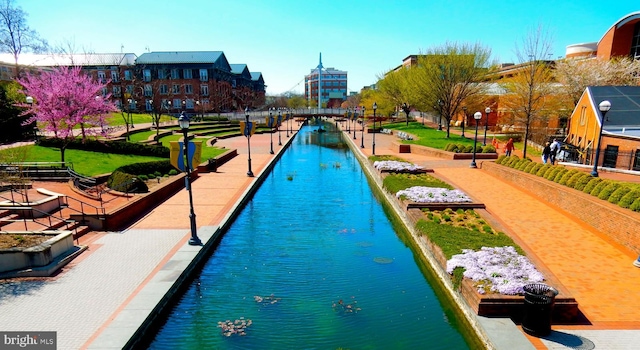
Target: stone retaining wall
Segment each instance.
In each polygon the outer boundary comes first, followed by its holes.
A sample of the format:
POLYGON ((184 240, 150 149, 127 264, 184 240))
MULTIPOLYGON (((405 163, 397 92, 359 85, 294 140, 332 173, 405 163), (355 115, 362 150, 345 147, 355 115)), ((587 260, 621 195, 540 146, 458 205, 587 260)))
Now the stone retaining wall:
POLYGON ((492 175, 505 180, 521 188, 569 213, 581 221, 589 225, 608 236, 621 245, 640 253, 640 213, 634 212, 580 191, 531 174, 492 162, 482 162, 481 168, 492 175))

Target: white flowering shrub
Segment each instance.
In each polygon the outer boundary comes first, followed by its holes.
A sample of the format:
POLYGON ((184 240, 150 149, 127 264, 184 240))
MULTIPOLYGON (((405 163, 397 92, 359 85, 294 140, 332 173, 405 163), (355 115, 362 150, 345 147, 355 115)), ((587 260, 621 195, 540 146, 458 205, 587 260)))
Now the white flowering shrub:
POLYGON ((423 167, 407 162, 387 160, 383 161, 375 161, 373 165, 379 172, 384 170, 394 172, 408 172, 415 171, 423 169, 423 167))
POLYGON ((482 247, 480 251, 475 251, 468 249, 463 250, 463 253, 455 255, 447 262, 446 270, 451 275, 456 267, 461 267, 465 269, 463 276, 476 282, 476 286, 479 293, 483 294, 488 291, 508 295, 518 295, 524 293, 523 286, 532 283, 538 283, 544 280, 543 276, 527 258, 517 253, 514 247, 510 246, 503 247, 482 247))
POLYGON ((458 203, 473 202, 466 194, 459 190, 451 190, 443 188, 434 187, 414 186, 397 192, 395 197, 399 198, 403 196, 407 199, 419 203, 458 203))

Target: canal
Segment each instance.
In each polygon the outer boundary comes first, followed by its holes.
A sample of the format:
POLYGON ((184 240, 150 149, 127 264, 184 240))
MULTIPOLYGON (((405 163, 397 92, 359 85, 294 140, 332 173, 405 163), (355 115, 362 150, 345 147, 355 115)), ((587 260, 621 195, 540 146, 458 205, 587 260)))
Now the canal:
POLYGON ((325 124, 328 131, 320 134, 314 126, 303 127, 254 195, 231 225, 212 255, 172 310, 150 345, 151 349, 464 349, 477 347, 462 334, 467 332, 454 308, 436 294, 429 282, 433 278, 408 245, 402 229, 395 228, 383 206, 374 194, 358 161, 330 124, 325 124))

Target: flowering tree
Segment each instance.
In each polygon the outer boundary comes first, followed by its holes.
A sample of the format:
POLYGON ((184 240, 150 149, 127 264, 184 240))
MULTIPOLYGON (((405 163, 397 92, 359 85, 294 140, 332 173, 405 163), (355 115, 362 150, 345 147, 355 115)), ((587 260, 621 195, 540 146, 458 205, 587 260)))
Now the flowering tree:
POLYGON ((24 87, 23 94, 33 97, 33 104, 29 105, 22 104, 26 109, 22 114, 31 116, 24 124, 29 124, 35 121, 41 131, 51 134, 56 138, 63 140, 61 148, 61 161, 64 162, 64 153, 67 146, 76 136, 73 130, 79 127, 83 141, 89 135, 106 134, 106 117, 117 109, 115 105, 109 101, 108 96, 102 96, 104 85, 93 80, 91 76, 82 74, 80 67, 59 67, 49 71, 44 71, 29 73, 17 81, 24 87))

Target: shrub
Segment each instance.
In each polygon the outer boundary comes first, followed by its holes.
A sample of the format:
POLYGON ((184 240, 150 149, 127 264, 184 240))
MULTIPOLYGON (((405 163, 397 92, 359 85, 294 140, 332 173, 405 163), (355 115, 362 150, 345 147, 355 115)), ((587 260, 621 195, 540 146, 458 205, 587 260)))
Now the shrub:
POLYGON ((161 161, 145 162, 141 163, 137 163, 126 165, 116 169, 127 173, 135 175, 146 174, 154 174, 157 170, 160 174, 169 172, 175 168, 171 165, 169 160, 163 160, 161 161))
POLYGON ((631 191, 630 187, 620 185, 609 197, 608 200, 609 202, 614 204, 618 204, 622 197, 631 191))
POLYGON ((508 166, 512 168, 520 161, 520 158, 516 156, 512 156, 510 157, 511 159, 505 164, 508 166))
POLYGON ((162 173, 159 171, 155 171, 154 174, 156 177, 162 177, 162 173))
POLYGON ((568 171, 569 170, 561 166, 561 168, 556 175, 552 180, 557 183, 561 180, 561 179, 568 171))
POLYGON ((594 187, 590 194, 597 197, 599 195, 602 190, 610 184, 610 181, 606 180, 603 180, 594 187))
POLYGON ((469 145, 465 147, 463 151, 462 149, 460 152, 465 153, 472 153, 473 151, 473 146, 471 145, 469 145))
POLYGON ((535 175, 540 177, 544 177, 545 173, 550 169, 552 168, 552 165, 548 164, 545 164, 541 166, 535 174, 535 175))
POLYGON ((575 174, 576 175, 581 171, 573 169, 564 173, 564 175, 560 178, 561 179, 557 182, 562 185, 567 185, 567 183, 571 177, 572 178, 575 174))
POLYGON ((138 179, 140 179, 142 181, 146 181, 150 178, 146 175, 143 174, 139 175, 138 174, 138 179))
POLYGON ((543 165, 543 164, 535 162, 530 162, 534 165, 529 168, 524 170, 533 175, 535 175, 538 171, 543 165))
POLYGON ((445 151, 450 152, 456 152, 458 148, 456 144, 452 143, 450 143, 445 147, 445 151))
POLYGON ((492 146, 494 145, 487 145, 482 149, 482 153, 495 153, 496 151, 496 149, 492 146))
POLYGON ((634 201, 639 198, 640 198, 640 190, 633 190, 627 193, 628 194, 623 195, 618 203, 619 206, 623 208, 629 208, 634 201))
POLYGON ((545 178, 552 181, 561 169, 561 167, 553 166, 550 170, 545 173, 544 178, 545 178))
MULTIPOLYGON (((75 139, 67 145, 67 149, 78 149, 97 152, 120 154, 127 154, 168 158, 170 157, 170 149, 161 145, 150 145, 121 141, 108 141, 92 139, 88 139, 83 142, 81 139, 75 139)), ((57 138, 47 138, 39 140, 39 145, 46 147, 60 148, 65 141, 57 138)))
POLYGON ((588 181, 587 185, 583 188, 583 192, 586 193, 590 194, 593 189, 601 182, 602 182, 602 179, 598 177, 594 177, 596 178, 591 178, 590 181, 588 181))
POLYGON ((608 200, 611 195, 622 185, 616 182, 612 182, 602 189, 598 195, 598 198, 604 200, 608 200))
POLYGON ((517 163, 517 164, 515 168, 522 171, 531 163, 531 160, 527 159, 524 159, 517 163))
POLYGON ((178 174, 178 171, 176 169, 172 169, 168 172, 168 176, 169 175, 173 176, 178 174))
POLYGON ((528 162, 527 164, 522 170, 527 173, 530 173, 532 168, 534 168, 537 163, 535 162, 528 162))
POLYGON ((120 171, 114 171, 109 177, 107 181, 108 187, 114 190, 122 192, 131 193, 141 193, 148 192, 148 188, 144 182, 139 180, 136 176, 120 171))
POLYGON ((576 177, 575 181, 573 178, 569 181, 574 181, 573 183, 573 187, 574 189, 582 191, 592 178, 590 174, 586 173, 581 173, 583 174, 578 174, 574 177, 576 177))
POLYGON ((640 211, 640 198, 636 198, 633 203, 629 206, 629 210, 630 209, 634 211, 640 211))
MULTIPOLYGON (((157 176, 153 173, 149 174, 147 176, 148 179, 155 179, 157 176)), ((141 174, 139 177, 142 176, 141 174)))
POLYGON ((507 156, 503 154, 501 155, 496 159, 495 163, 498 164, 502 164, 505 160, 507 157, 507 156))

